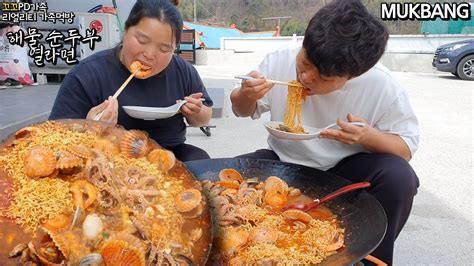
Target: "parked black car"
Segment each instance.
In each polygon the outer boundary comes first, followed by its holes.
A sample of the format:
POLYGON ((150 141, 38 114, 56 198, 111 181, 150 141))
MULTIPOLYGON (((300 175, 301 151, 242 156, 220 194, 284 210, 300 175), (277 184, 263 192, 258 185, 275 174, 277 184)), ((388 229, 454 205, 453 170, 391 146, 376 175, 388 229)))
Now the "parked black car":
POLYGON ((439 71, 449 72, 458 77, 465 80, 474 80, 474 38, 469 40, 459 41, 443 45, 438 47, 436 51, 431 65, 439 71))

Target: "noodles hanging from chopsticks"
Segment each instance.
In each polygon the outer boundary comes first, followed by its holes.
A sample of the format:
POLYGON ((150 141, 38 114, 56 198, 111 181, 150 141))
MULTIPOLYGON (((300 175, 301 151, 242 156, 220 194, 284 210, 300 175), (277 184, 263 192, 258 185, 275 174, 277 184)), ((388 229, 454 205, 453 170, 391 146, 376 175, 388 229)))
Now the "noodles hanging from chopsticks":
POLYGON ((305 132, 302 126, 301 116, 301 112, 302 102, 306 97, 303 90, 303 86, 299 82, 295 80, 289 81, 287 102, 286 103, 283 125, 287 128, 289 132, 294 133, 305 133, 305 132))

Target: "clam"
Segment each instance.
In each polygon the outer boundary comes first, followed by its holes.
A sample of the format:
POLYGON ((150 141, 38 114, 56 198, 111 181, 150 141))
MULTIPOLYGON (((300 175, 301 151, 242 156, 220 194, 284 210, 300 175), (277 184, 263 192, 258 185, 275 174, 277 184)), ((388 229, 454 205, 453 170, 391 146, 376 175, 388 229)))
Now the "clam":
POLYGON ((100 254, 96 253, 92 253, 82 258, 79 262, 79 266, 98 266, 103 264, 103 258, 100 254))

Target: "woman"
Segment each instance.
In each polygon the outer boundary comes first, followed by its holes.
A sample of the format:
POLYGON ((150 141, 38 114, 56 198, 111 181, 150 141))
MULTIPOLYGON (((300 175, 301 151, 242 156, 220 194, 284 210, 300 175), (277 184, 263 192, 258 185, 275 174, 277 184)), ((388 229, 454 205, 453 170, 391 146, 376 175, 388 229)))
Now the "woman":
POLYGON ((112 49, 99 52, 83 60, 68 73, 60 88, 49 119, 74 118, 82 118, 92 119, 102 112, 101 121, 123 125, 127 129, 137 129, 147 131, 151 137, 162 146, 172 151, 178 159, 184 161, 209 158, 208 154, 202 149, 185 143, 186 125, 183 120, 183 116, 189 125, 198 127, 207 124, 211 117, 212 111, 212 102, 197 72, 192 65, 173 54, 179 42, 183 23, 178 10, 169 0, 138 0, 133 7, 125 24, 125 30, 122 43, 112 49), (182 107, 181 112, 171 118, 149 121, 132 118, 125 113, 122 106, 133 105, 159 107, 167 107, 185 98, 188 102, 182 107), (111 97, 118 89, 130 74, 130 65, 136 60, 149 69, 145 77, 135 76, 116 100, 111 97), (205 98, 204 106, 200 98, 205 98))

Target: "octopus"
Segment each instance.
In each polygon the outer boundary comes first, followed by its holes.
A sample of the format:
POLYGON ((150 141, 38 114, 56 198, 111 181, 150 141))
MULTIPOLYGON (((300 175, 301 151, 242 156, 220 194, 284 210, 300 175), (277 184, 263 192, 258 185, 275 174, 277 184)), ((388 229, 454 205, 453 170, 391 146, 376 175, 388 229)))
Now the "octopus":
POLYGON ((155 198, 159 195, 159 191, 155 188, 156 178, 152 176, 144 175, 139 169, 132 167, 125 169, 115 169, 112 171, 105 154, 97 150, 92 150, 96 157, 86 167, 86 174, 87 180, 96 186, 99 189, 98 198, 99 205, 104 208, 108 208, 117 207, 119 202, 123 202, 130 207, 138 207, 144 210, 155 203, 155 198))

